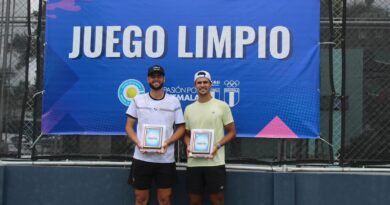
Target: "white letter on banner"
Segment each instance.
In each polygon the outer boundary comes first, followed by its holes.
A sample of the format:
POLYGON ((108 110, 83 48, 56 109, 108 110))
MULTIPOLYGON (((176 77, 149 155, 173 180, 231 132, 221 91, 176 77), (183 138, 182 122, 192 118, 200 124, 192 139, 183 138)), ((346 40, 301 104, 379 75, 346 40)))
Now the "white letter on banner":
POLYGON ((91 46, 92 34, 92 27, 90 26, 86 26, 84 29, 84 53, 86 57, 92 58, 96 58, 100 56, 102 52, 103 31, 103 27, 101 26, 96 26, 95 33, 95 42, 94 51, 90 51, 92 50, 91 46))
POLYGON ((117 44, 119 43, 119 39, 117 38, 115 38, 115 32, 121 31, 121 27, 119 26, 109 26, 107 27, 106 42, 106 57, 110 58, 111 57, 115 58, 116 57, 120 57, 120 53, 119 52, 115 52, 114 49, 115 44, 117 44))
POLYGON ((198 58, 203 58, 204 38, 204 27, 202 26, 196 26, 196 52, 195 57, 198 58))
POLYGON ((142 30, 137 26, 127 26, 123 33, 123 51, 125 56, 129 58, 133 58, 138 57, 138 58, 142 57, 142 43, 139 41, 133 41, 132 38, 132 33, 134 33, 134 37, 142 37, 142 30), (134 51, 131 51, 131 47, 134 46, 134 51))
POLYGON ((216 26, 209 26, 208 29, 208 38, 207 57, 209 58, 213 58, 214 56, 214 48, 215 50, 217 59, 218 58, 222 58, 224 52, 225 50, 225 57, 227 58, 231 58, 231 27, 229 26, 223 26, 220 39, 219 38, 218 31, 216 26))
POLYGON ((255 38, 255 32, 253 28, 248 26, 237 26, 236 29, 236 44, 235 57, 238 58, 243 58, 244 52, 244 45, 249 45, 254 42, 255 38), (244 33, 248 34, 247 35, 247 38, 244 38, 244 33))
POLYGON ((161 57, 164 53, 165 47, 165 32, 163 28, 159 26, 151 26, 146 30, 145 41, 145 49, 146 55, 147 55, 152 58, 157 58, 161 57), (153 46, 155 42, 156 47, 156 51, 153 51, 153 46), (156 36, 156 43, 154 37, 154 33, 158 34, 156 36))
POLYGON ((71 59, 77 58, 80 54, 80 40, 81 30, 80 26, 76 26, 74 27, 73 28, 73 39, 72 52, 67 56, 71 59))
POLYGON ((281 26, 273 27, 270 33, 270 52, 273 57, 277 59, 282 59, 287 58, 290 52, 290 34, 289 30, 285 27, 281 26), (279 32, 281 35, 281 52, 278 52, 279 40, 278 39, 279 32))
POLYGON ((181 58, 191 58, 193 57, 193 53, 191 52, 186 52, 187 40, 187 27, 185 26, 179 26, 179 30, 178 49, 178 57, 181 58))
POLYGON ((266 32, 266 28, 265 26, 261 26, 259 27, 258 28, 258 58, 266 58, 266 40, 267 36, 266 32))

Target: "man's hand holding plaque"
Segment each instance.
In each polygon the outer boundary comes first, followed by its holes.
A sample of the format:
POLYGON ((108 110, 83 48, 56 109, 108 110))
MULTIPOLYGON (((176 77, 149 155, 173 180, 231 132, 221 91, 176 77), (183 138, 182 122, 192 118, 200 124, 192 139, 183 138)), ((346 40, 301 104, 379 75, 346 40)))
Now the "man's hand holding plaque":
POLYGON ((214 145, 214 130, 210 129, 192 129, 191 132, 190 148, 189 157, 199 157, 212 158, 212 154, 214 145))
POLYGON ((163 152, 163 141, 165 138, 165 126, 163 125, 159 125, 145 124, 143 125, 142 140, 142 149, 139 150, 144 153, 150 152, 159 153, 163 152))

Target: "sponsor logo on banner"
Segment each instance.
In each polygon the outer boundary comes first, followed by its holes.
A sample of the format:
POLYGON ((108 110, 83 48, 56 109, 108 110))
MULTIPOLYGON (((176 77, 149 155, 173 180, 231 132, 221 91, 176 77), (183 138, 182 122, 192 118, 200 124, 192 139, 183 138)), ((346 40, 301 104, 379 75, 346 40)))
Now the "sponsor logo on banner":
POLYGON ((220 88, 213 88, 215 87, 211 88, 211 92, 210 90, 212 97, 213 95, 213 98, 217 99, 221 99, 220 88))
POLYGON ((185 87, 178 86, 174 87, 164 87, 165 92, 166 92, 169 94, 176 96, 180 101, 185 102, 185 101, 192 102, 197 100, 198 96, 197 97, 197 92, 195 87, 185 87))
POLYGON ((218 80, 213 80, 212 83, 212 87, 210 91, 212 96, 213 96, 213 98, 217 99, 221 99, 221 89, 218 87, 215 86, 220 86, 220 81, 218 80))
MULTIPOLYGON (((180 101, 185 102, 192 102, 197 100, 198 98, 197 91, 195 87, 187 87, 178 86, 174 87, 164 87, 165 92, 166 92, 169 94, 176 96, 180 101)), ((212 83, 211 94, 214 98, 219 99, 221 99, 221 92, 220 88, 216 88, 215 86, 220 86, 220 81, 216 80, 215 79, 212 83)))
POLYGON ((118 97, 121 103, 126 106, 129 106, 134 98, 138 95, 140 94, 144 94, 145 93, 145 89, 142 83, 139 81, 135 79, 129 79, 127 80, 122 82, 119 87, 118 90, 118 97))
POLYGON ((224 84, 226 86, 224 89, 224 100, 230 107, 234 107, 235 106, 239 103, 240 99, 240 90, 238 86, 240 85, 240 81, 238 80, 226 80, 225 79, 224 84))

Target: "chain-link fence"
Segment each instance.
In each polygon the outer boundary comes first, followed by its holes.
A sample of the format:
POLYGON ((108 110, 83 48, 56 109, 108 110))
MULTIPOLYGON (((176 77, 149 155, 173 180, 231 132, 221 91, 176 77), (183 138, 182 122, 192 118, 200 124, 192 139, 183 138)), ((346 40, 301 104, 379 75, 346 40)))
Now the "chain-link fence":
MULTIPOLYGON (((311 140, 265 139, 238 138, 226 147, 227 161, 231 163, 275 164, 282 163, 335 163, 348 164, 387 163, 390 159, 390 138, 386 136, 390 128, 390 40, 387 33, 390 29, 390 0, 321 0, 321 51, 321 66, 321 117, 320 121, 321 139, 311 140)), ((125 136, 43 136, 39 134, 41 108, 43 69, 43 51, 45 2, 38 0, 25 1, 21 0, 0 0, 0 107, 0 132, 3 136, 0 140, 0 157, 39 159, 67 159, 71 158, 116 160, 131 159, 134 146, 125 136)), ((176 147, 177 161, 185 161, 184 147, 182 142, 177 142, 176 147)))
MULTIPOLYGON (((17 156, 19 151, 26 155, 31 153, 27 146, 32 140, 31 135, 19 131, 29 129, 21 124, 21 116, 25 103, 23 102, 26 86, 30 86, 28 77, 33 75, 27 75, 25 71, 33 72, 33 69, 27 67, 35 61, 32 57, 34 52, 30 48, 31 54, 27 54, 26 48, 28 44, 30 34, 28 30, 27 21, 32 18, 28 16, 26 1, 18 0, 0 0, 1 7, 0 26, 0 114, 0 133, 2 133, 0 141, 0 150, 3 156, 17 156), (25 136, 22 141, 18 140, 20 135, 25 136)), ((26 119, 27 121, 32 119, 31 112, 28 111, 26 119)))
POLYGON ((390 160, 390 102, 390 41, 389 37, 390 27, 390 1, 386 0, 367 0, 365 1, 352 1, 347 3, 347 9, 346 52, 346 66, 345 91, 348 98, 347 103, 347 108, 345 112, 345 135, 344 158, 346 162, 353 163, 388 163, 390 160))

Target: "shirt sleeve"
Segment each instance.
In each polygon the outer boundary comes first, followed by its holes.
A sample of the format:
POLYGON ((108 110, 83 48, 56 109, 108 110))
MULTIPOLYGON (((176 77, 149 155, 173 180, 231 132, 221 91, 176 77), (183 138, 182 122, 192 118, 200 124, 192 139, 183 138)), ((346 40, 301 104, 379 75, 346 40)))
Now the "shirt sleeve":
POLYGON ((127 114, 128 116, 136 119, 138 118, 137 113, 137 108, 135 100, 133 100, 129 106, 126 112, 126 116, 127 114))
POLYGON ((232 114, 230 107, 226 104, 224 104, 223 120, 222 118, 223 124, 224 126, 229 124, 233 122, 234 122, 232 114))

